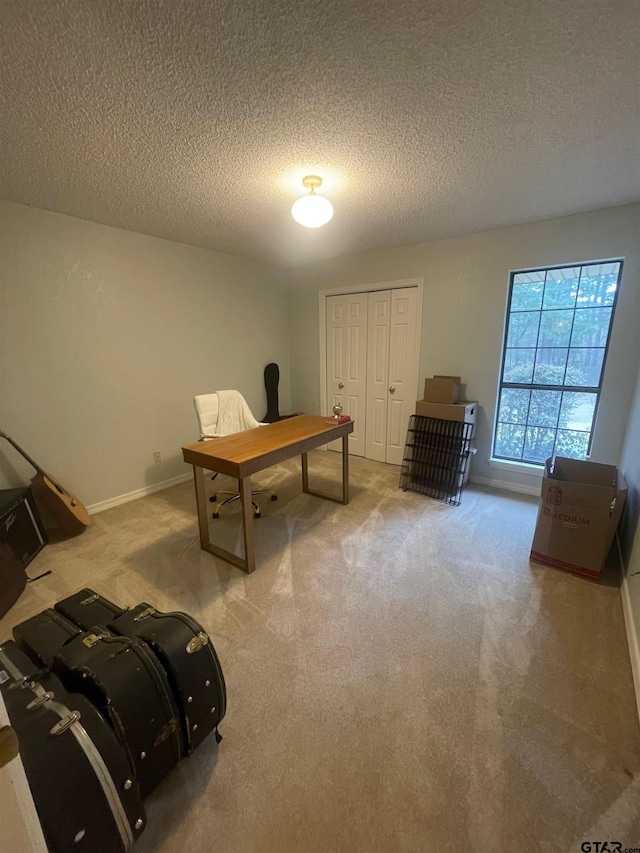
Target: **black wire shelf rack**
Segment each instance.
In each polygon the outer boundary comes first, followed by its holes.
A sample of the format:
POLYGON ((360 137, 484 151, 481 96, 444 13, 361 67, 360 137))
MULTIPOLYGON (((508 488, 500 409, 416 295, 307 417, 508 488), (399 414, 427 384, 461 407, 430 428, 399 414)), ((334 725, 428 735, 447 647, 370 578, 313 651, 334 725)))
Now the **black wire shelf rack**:
POLYGON ((462 491, 470 462, 469 457, 475 450, 473 446, 474 424, 427 417, 412 414, 409 421, 400 478, 400 487, 405 491, 413 491, 456 506, 460 504, 462 491))

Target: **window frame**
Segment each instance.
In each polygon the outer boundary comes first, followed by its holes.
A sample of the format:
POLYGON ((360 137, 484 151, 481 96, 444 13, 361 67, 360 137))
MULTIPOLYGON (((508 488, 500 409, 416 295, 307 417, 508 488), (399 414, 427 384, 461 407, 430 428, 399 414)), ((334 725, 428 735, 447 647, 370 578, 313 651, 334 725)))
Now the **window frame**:
MULTIPOLYGON (((620 288, 622 283, 624 264, 624 257, 609 258, 515 269, 509 270, 509 283, 503 327, 501 355, 492 433, 490 461, 523 466, 532 466, 540 470, 544 468, 545 462, 534 462, 520 458, 501 456, 496 455, 496 445, 502 390, 511 388, 515 389, 586 393, 595 393, 595 403, 587 449, 586 458, 590 456, 597 423, 597 419, 614 323, 620 288), (533 372, 531 383, 505 383, 503 378, 507 353, 507 341, 513 294, 514 279, 517 275, 544 272, 546 285, 546 273, 556 270, 587 267, 599 264, 620 264, 616 290, 611 308, 611 313, 598 386, 578 386, 543 384, 533 383, 533 372)), ((536 342, 534 360, 535 365, 539 349, 545 349, 536 342)), ((575 313, 577 309, 577 297, 573 309, 572 323, 575 322, 575 313)), ((540 322, 544 312, 541 301, 540 322)), ((556 422, 556 439, 554 443, 554 456, 558 427, 556 422)), ((558 422, 560 417, 560 407, 558 413, 558 422)), ((527 422, 523 427, 526 431, 527 422)))

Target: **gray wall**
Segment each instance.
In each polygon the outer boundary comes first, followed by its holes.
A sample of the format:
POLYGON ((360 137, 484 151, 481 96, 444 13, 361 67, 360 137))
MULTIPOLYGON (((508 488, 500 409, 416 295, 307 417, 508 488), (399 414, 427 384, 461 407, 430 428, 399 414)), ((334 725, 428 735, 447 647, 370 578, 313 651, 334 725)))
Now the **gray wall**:
POLYGON ((489 461, 509 275, 509 270, 625 256, 624 278, 620 292, 592 452, 593 460, 615 464, 619 463, 640 355, 640 245, 639 241, 640 205, 634 204, 442 241, 360 254, 290 270, 291 349, 292 359, 292 402, 295 410, 320 411, 318 316, 318 290, 419 277, 425 282, 419 381, 434 373, 461 375, 467 386, 467 399, 477 399, 482 407, 477 438, 479 451, 473 462, 473 473, 486 480, 531 484, 531 478, 490 467, 489 461))
MULTIPOLYGON (((435 373, 461 374, 467 382, 467 397, 480 400, 479 452, 474 461, 474 474, 495 481, 528 482, 523 476, 488 467, 509 269, 621 256, 626 260, 592 458, 618 464, 639 364, 640 252, 638 239, 640 205, 631 205, 448 240, 351 256, 287 271, 288 293, 283 272, 255 262, 129 232, 7 202, 0 202, 0 425, 88 505, 160 483, 189 471, 181 461, 180 446, 197 437, 192 395, 226 386, 241 389, 258 418, 266 409, 262 369, 271 360, 281 365, 280 410, 319 412, 318 289, 419 277, 426 281, 419 378, 435 373), (154 465, 151 454, 160 448, 164 462, 154 465)), ((32 471, 7 443, 0 444, 0 486, 18 484, 32 471)))
MULTIPOLYGON (((281 411, 290 411, 288 294, 283 274, 262 264, 7 202, 0 202, 0 426, 88 506, 188 473, 181 456, 181 445, 197 440, 197 425, 192 396, 225 387, 241 390, 258 419, 267 411, 262 369, 270 360, 279 363, 281 411), (154 465, 152 452, 160 448, 164 461, 154 465)), ((0 444, 0 486, 19 484, 34 472, 5 441, 0 444)))
POLYGON ((621 523, 619 533, 634 627, 636 637, 640 639, 640 527, 639 523, 640 513, 640 371, 639 369, 636 385, 635 394, 630 417, 620 466, 629 486, 627 502, 621 523))

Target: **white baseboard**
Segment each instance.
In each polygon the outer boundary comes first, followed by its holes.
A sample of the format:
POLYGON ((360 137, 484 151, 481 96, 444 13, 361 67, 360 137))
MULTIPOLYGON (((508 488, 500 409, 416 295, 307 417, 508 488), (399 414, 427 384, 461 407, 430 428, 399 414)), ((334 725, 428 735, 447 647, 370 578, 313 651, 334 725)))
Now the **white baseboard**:
POLYGON ((616 535, 616 544, 619 562, 619 569, 622 577, 621 588, 621 595, 624 618, 629 650, 638 713, 638 717, 640 722, 640 646, 633 616, 632 607, 627 578, 624 569, 624 564, 618 536, 616 535))
POLYGON ((472 474, 470 479, 472 484, 476 484, 493 488, 503 490, 540 497, 541 487, 539 483, 535 485, 520 484, 509 481, 500 480, 488 477, 476 476, 472 474))
MULTIPOLYGON (((192 479, 192 474, 188 473, 159 483, 152 486, 145 487, 86 507, 90 514, 95 514, 100 512, 174 486, 192 479)), ((472 475, 470 479, 471 483, 498 489, 540 497, 540 486, 521 484, 491 478, 472 475)), ((316 449, 327 450, 326 446, 316 449)))
MULTIPOLYGON (((187 473, 158 483, 153 486, 149 486, 90 505, 85 508, 92 515, 171 487, 188 481, 192 479, 192 473, 187 473)), ((540 496, 540 487, 525 485, 489 478, 471 475, 471 483, 508 491, 536 496, 540 496)), ((317 449, 326 449, 325 446, 317 449)))
POLYGON ((151 494, 191 480, 194 475, 190 472, 149 486, 90 505, 86 509, 92 515, 151 494))

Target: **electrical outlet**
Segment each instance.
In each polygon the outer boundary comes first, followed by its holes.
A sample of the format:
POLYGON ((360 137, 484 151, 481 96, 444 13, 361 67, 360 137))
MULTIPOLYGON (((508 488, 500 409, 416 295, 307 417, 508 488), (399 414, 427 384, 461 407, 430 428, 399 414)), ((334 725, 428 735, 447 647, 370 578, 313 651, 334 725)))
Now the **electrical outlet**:
POLYGON ((153 452, 153 459, 154 463, 158 463, 162 461, 161 452, 160 450, 157 450, 153 452))

